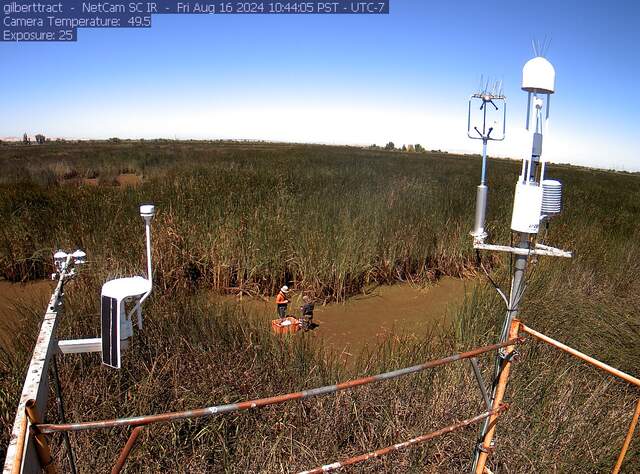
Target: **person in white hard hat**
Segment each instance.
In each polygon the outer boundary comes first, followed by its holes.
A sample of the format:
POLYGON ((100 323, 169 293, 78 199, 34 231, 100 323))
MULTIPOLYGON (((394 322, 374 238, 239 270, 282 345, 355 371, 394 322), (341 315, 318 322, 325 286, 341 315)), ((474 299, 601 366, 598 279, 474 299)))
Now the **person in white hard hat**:
POLYGON ((281 319, 285 318, 286 314, 287 307, 289 302, 287 295, 289 292, 289 288, 285 284, 280 290, 276 298, 277 311, 279 316, 281 319))

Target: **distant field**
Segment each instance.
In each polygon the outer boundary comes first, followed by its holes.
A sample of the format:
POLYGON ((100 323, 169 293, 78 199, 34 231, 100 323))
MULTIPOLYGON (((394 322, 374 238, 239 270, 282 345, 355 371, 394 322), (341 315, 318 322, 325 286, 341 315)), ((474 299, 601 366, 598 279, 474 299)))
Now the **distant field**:
MULTIPOLYGON (((21 147, 0 145, 0 219, 0 274, 9 281, 26 281, 48 275, 53 250, 83 248, 91 259, 82 276, 69 286, 60 337, 88 336, 97 331, 97 295, 104 279, 143 269, 143 226, 136 206, 151 201, 159 207, 154 225, 154 255, 158 289, 148 305, 145 335, 136 340, 120 373, 102 369, 95 357, 64 358, 61 369, 69 420, 94 419, 181 409, 285 392, 406 365, 495 340, 504 309, 492 289, 479 285, 442 333, 391 339, 369 349, 353 367, 345 367, 310 336, 283 341, 270 335, 266 324, 231 305, 213 303, 201 295, 212 290, 227 294, 272 295, 283 282, 326 301, 343 300, 373 285, 409 281, 420 284, 445 276, 477 276, 476 257, 469 240, 480 159, 439 153, 405 153, 344 147, 271 144, 183 142, 102 142, 21 147)), ((468 365, 460 365, 350 393, 259 412, 151 428, 130 459, 130 472, 161 471, 221 472, 289 472, 397 442, 479 412, 482 406, 468 365)), ((565 214, 553 222, 545 241, 576 252, 572 261, 542 259, 532 265, 522 318, 529 324, 636 376, 640 365, 640 176, 550 165, 547 174, 565 183, 565 214)), ((514 371, 508 397, 513 407, 500 421, 495 459, 499 472, 597 472, 609 470, 619 450, 638 392, 536 344, 527 344, 514 371)), ((476 433, 471 429, 418 449, 369 463, 361 472, 461 472, 467 469, 476 433)), ((0 357, 0 411, 4 446, 42 309, 21 308, 22 327, 14 336, 15 354, 0 357)), ((512 195, 520 163, 492 159, 489 170, 490 204, 488 227, 494 241, 508 243, 512 195)), ((103 471, 112 464, 127 435, 123 430, 73 435, 82 472, 103 471)), ((502 285, 508 287, 509 261, 483 256, 502 285)), ((628 473, 640 464, 640 444, 635 440, 627 459, 628 473)), ((489 378, 489 359, 483 362, 489 378)))

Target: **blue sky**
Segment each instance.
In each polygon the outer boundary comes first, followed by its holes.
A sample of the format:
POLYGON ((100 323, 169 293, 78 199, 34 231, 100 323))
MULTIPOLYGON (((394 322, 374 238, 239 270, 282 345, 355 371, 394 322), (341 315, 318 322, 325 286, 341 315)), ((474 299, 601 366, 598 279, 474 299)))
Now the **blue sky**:
POLYGON ((640 2, 634 1, 465 1, 391 0, 391 14, 378 16, 336 15, 315 16, 271 15, 254 16, 156 15, 151 29, 80 29, 77 43, 0 43, 0 86, 4 92, 0 120, 0 138, 41 132, 50 137, 91 138, 125 137, 240 138, 345 144, 421 143, 428 148, 479 153, 480 143, 466 138, 467 96, 477 88, 481 73, 503 80, 509 106, 506 141, 489 145, 490 154, 520 157, 531 147, 523 130, 527 94, 519 90, 522 65, 533 56, 531 39, 553 38, 547 56, 557 69, 556 93, 552 101, 550 134, 545 141, 545 155, 550 161, 629 170, 640 170, 636 145, 640 119, 638 87, 640 76, 640 2))

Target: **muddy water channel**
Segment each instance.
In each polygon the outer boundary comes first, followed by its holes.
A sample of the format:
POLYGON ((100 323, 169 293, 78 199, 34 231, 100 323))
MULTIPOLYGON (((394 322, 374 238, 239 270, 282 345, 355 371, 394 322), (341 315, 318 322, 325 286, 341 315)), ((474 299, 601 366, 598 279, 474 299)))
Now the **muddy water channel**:
MULTIPOLYGON (((371 346, 393 334, 398 335, 406 335, 419 334, 447 323, 453 316, 457 307, 463 303, 466 292, 472 291, 474 281, 451 278, 443 278, 433 285, 423 288, 405 284, 378 287, 367 294, 356 296, 343 303, 315 306, 314 321, 318 326, 310 333, 347 357, 356 355, 367 345, 371 346)), ((265 318, 265 325, 270 324, 270 320, 276 318, 275 302, 244 298, 242 301, 232 300, 237 304, 255 311, 265 318)), ((293 295, 288 313, 298 316, 301 303, 298 296, 293 295)))
MULTIPOLYGON (((404 284, 378 287, 364 294, 350 298, 347 302, 315 306, 314 321, 317 325, 309 334, 346 357, 357 355, 365 346, 372 346, 391 335, 406 335, 419 334, 447 323, 464 300, 465 294, 473 289, 474 281, 446 277, 425 288, 404 284)), ((54 282, 40 281, 23 284, 0 281, 0 347, 10 353, 14 351, 12 335, 22 323, 20 314, 44 313, 46 304, 53 290, 54 282)), ((244 298, 241 302, 235 298, 212 295, 212 298, 239 305, 263 317, 266 330, 270 327, 270 321, 276 317, 275 301, 244 298)), ((300 315, 301 296, 294 293, 291 297, 288 313, 296 316, 300 315)))

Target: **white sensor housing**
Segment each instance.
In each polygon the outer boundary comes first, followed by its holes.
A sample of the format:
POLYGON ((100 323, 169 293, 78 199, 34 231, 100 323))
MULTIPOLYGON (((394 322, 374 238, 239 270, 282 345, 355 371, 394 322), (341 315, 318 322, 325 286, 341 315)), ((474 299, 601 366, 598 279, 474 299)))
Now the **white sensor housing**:
POLYGON ((153 205, 141 205, 140 208, 140 214, 145 220, 153 218, 155 214, 155 206, 153 205))
POLYGON ((56 251, 53 256, 54 262, 55 267, 58 272, 62 271, 65 266, 68 254, 61 250, 56 251))
POLYGON ((543 190, 542 205, 542 209, 541 211, 543 216, 548 217, 556 216, 562 212, 562 185, 559 181, 553 180, 543 180, 542 185, 543 190))
POLYGON ((526 183, 519 181, 516 186, 514 203, 511 226, 512 230, 524 233, 538 233, 541 215, 543 192, 543 188, 534 182, 526 183))
POLYGON ((72 256, 76 264, 82 264, 86 263, 86 253, 79 249, 72 253, 72 256))
POLYGON ((523 68, 522 81, 522 90, 532 93, 553 94, 555 91, 555 70, 552 64, 545 58, 541 56, 537 56, 526 63, 523 68))
POLYGON ((53 257, 55 261, 65 261, 68 255, 67 253, 61 250, 57 250, 59 251, 55 252, 53 257))

